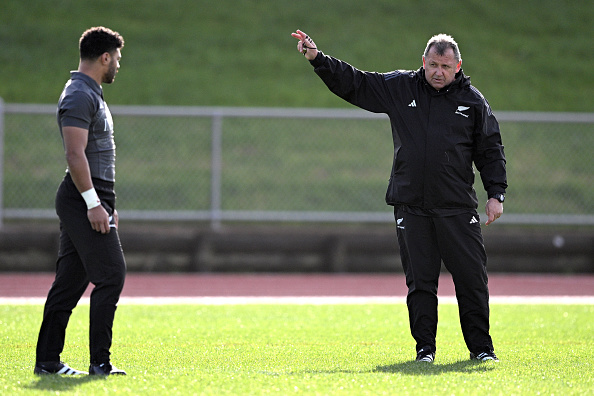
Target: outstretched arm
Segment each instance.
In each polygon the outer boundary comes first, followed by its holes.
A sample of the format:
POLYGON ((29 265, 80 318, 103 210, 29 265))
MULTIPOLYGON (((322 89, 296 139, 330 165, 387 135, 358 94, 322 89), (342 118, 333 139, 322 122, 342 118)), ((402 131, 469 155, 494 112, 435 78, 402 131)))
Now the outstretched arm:
POLYGON ((317 47, 314 41, 305 32, 297 30, 291 35, 298 40, 297 48, 313 66, 316 73, 333 93, 352 104, 366 110, 378 113, 388 113, 390 97, 383 74, 371 72, 366 72, 359 70, 347 63, 322 53, 317 47))
POLYGON ((294 37, 299 40, 297 47, 298 51, 304 55, 310 61, 316 58, 318 51, 317 47, 312 39, 305 33, 300 30, 295 31, 297 32, 290 34, 294 37))

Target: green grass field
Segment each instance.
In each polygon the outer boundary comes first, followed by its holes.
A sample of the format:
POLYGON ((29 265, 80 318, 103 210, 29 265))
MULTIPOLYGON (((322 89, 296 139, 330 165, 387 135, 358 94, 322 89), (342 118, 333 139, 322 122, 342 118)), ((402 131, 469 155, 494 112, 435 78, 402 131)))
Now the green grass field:
POLYGON ((120 32, 126 40, 121 69, 115 84, 105 89, 110 104, 130 104, 311 107, 349 107, 345 103, 328 93, 296 50, 296 42, 289 34, 299 28, 311 35, 322 50, 362 69, 385 72, 397 69, 415 69, 421 66, 421 54, 430 35, 444 32, 452 35, 459 41, 465 71, 490 102, 494 110, 592 111, 591 99, 594 83, 588 76, 591 68, 591 37, 594 3, 589 0, 523 0, 474 1, 406 0, 303 0, 298 3, 288 0, 263 1, 209 0, 105 0, 98 2, 87 0, 62 0, 58 2, 31 0, 7 0, 0 2, 0 96, 10 103, 55 103, 70 70, 76 69, 78 62, 77 44, 82 31, 91 26, 106 25, 120 32))
MULTIPOLYGON (((8 395, 76 394, 93 395, 106 394, 153 395, 228 394, 407 395, 429 394, 458 395, 492 394, 501 395, 585 395, 594 393, 594 305, 516 305, 492 304, 491 331, 500 363, 471 363, 460 332, 456 305, 441 304, 437 356, 434 364, 413 363, 414 343, 409 333, 406 305, 400 304, 308 305, 125 305, 119 307, 114 328, 113 363, 128 372, 126 377, 95 378, 87 377, 37 377, 32 373, 35 356, 36 337, 42 314, 42 305, 0 305, 0 393, 8 395)), ((67 345, 61 358, 76 369, 88 368, 88 305, 82 305, 74 311, 67 333, 67 345)))

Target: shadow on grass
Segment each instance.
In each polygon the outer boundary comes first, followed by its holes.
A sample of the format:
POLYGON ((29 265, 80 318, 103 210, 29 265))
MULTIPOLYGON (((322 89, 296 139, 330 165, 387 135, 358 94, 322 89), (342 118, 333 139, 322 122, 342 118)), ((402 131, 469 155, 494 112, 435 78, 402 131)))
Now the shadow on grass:
POLYGON ((497 363, 491 362, 482 362, 466 360, 444 364, 420 362, 412 361, 384 366, 379 366, 375 368, 374 372, 397 373, 407 375, 438 375, 455 372, 460 373, 470 373, 487 372, 493 370, 497 363))
POLYGON ((73 376, 51 375, 40 375, 36 381, 24 386, 24 388, 34 390, 50 391, 57 392, 68 391, 89 382, 101 380, 104 380, 108 377, 104 376, 87 375, 73 376))
POLYGON ((264 371, 258 373, 270 376, 306 374, 314 375, 337 374, 389 373, 416 376, 438 375, 450 373, 465 373, 470 374, 488 372, 495 369, 498 363, 492 362, 482 362, 466 360, 445 364, 418 362, 412 361, 384 366, 378 366, 374 369, 370 370, 350 370, 346 369, 324 370, 307 370, 284 373, 264 371))

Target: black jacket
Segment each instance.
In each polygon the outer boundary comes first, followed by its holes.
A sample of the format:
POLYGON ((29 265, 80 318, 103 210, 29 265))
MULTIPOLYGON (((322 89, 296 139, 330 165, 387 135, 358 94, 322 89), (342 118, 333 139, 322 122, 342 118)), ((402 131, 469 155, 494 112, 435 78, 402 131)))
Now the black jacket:
POLYGON ((395 71, 387 73, 363 72, 344 62, 319 52, 318 56, 311 62, 316 72, 333 93, 354 105, 375 113, 386 113, 391 121, 394 149, 394 161, 385 201, 390 205, 403 206, 429 214, 446 215, 476 209, 478 205, 474 184, 473 162, 480 173, 484 187, 490 197, 497 193, 504 193, 507 188, 505 158, 498 123, 486 99, 470 83, 470 79, 460 70, 452 84, 438 92, 426 82, 423 67, 416 71, 395 71))

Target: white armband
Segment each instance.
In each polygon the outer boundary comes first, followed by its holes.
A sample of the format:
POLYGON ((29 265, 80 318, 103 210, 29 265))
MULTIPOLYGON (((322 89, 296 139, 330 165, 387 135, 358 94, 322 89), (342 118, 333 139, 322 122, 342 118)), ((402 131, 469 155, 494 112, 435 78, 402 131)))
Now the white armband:
POLYGON ((94 188, 93 188, 81 193, 81 194, 87 205, 87 208, 90 209, 94 208, 100 205, 100 200, 94 188))

